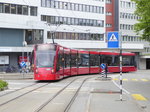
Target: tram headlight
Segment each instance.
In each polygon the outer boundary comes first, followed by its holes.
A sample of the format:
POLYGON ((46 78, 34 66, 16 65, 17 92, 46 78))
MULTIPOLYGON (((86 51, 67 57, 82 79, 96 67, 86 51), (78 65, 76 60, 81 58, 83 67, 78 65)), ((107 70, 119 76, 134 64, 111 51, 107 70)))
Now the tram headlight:
POLYGON ((38 70, 37 67, 35 71, 36 73, 37 74, 38 74, 38 70))
POLYGON ((54 69, 52 69, 51 72, 54 73, 54 69))

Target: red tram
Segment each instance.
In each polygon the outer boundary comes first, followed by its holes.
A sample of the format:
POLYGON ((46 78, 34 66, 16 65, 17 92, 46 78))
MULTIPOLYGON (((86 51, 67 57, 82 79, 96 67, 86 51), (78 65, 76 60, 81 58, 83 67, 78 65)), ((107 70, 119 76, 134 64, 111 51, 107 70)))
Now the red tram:
MULTIPOLYGON (((92 74, 101 72, 101 68, 99 67, 101 63, 107 63, 108 67, 108 72, 119 72, 119 53, 109 52, 104 52, 88 51, 84 51, 66 48, 61 46, 57 44, 39 44, 34 46, 34 79, 37 80, 58 80, 63 78, 64 77, 72 76, 73 75, 88 74, 92 74)), ((136 71, 135 56, 135 54, 133 53, 122 53, 123 59, 122 65, 123 64, 122 72, 125 72, 136 71)))

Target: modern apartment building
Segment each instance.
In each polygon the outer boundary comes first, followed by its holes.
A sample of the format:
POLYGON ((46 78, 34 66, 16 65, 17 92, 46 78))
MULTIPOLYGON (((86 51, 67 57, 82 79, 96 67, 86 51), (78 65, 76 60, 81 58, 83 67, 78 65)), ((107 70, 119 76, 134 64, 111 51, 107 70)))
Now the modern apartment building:
POLYGON ((117 29, 121 32, 122 36, 122 39, 123 43, 129 43, 138 45, 140 48, 140 45, 144 45, 142 46, 144 47, 142 51, 136 51, 135 49, 135 51, 139 57, 139 62, 138 60, 139 65, 139 69, 150 69, 150 56, 148 56, 148 55, 150 51, 150 47, 149 42, 143 41, 145 40, 140 39, 139 35, 136 34, 134 30, 134 24, 138 22, 137 20, 141 18, 140 17, 134 14, 134 12, 136 8, 136 4, 130 0, 117 0, 120 2, 115 4, 119 5, 118 11, 120 11, 116 14, 119 16, 118 28, 120 29, 117 29))
MULTIPOLYGON (((106 35, 107 31, 117 31, 121 32, 122 40, 123 40, 122 47, 123 45, 123 50, 132 52, 136 52, 138 54, 137 60, 140 59, 140 52, 144 51, 144 46, 143 42, 139 38, 133 31, 133 25, 139 17, 133 14, 136 5, 129 0, 67 0, 8 0, 0 0, 0 67, 2 68, 5 66, 12 65, 17 67, 18 63, 20 59, 19 56, 26 56, 32 52, 33 46, 34 44, 43 43, 50 43, 54 42, 62 45, 67 47, 79 49, 96 50, 107 50, 106 35), (126 4, 127 8, 122 4, 126 4), (129 5, 127 5, 129 1, 129 5)), ((141 57, 140 63, 143 65, 138 68, 146 69, 146 59, 141 57)))

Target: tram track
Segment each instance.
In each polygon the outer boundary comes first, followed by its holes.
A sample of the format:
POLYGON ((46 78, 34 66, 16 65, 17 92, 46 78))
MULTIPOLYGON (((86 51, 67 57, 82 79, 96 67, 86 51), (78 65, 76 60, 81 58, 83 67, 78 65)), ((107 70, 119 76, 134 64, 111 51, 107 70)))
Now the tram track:
MULTIPOLYGON (((28 94, 36 90, 39 89, 51 83, 47 83, 43 85, 30 90, 29 91, 25 92, 24 93, 14 97, 6 101, 5 101, 3 103, 0 103, 0 106, 2 106, 10 102, 13 101, 25 95, 28 94)), ((23 89, 20 89, 20 90, 23 90, 23 89)), ((36 83, 35 85, 37 85, 36 83)), ((28 87, 26 87, 27 89, 28 87)), ((30 86, 31 87, 31 86, 30 86)), ((33 86, 32 87, 33 87, 33 86)), ((25 89, 25 88, 24 89, 25 89)), ((19 91, 19 90, 18 91, 19 91)), ((14 93, 14 92, 13 92, 14 93)), ((5 96, 4 97, 5 97, 5 96)), ((1 99, 0 99, 1 100, 1 99)))
MULTIPOLYGON (((53 109, 58 109, 59 111, 56 112, 68 112, 68 111, 74 102, 75 100, 76 102, 76 98, 78 95, 80 90, 87 79, 92 78, 90 77, 76 77, 70 80, 62 80, 57 83, 49 83, 45 82, 43 83, 31 84, 22 88, 19 89, 19 90, 8 93, 3 96, 0 97, 0 111, 3 112, 8 112, 14 109, 17 109, 14 111, 18 112, 26 110, 26 112, 46 112, 45 109, 45 108, 51 111, 51 110, 52 109, 48 106, 53 107, 53 104, 56 104, 53 109), (61 111, 60 108, 55 107, 55 106, 60 104, 63 109, 61 111), (60 100, 61 99, 63 100, 60 100), (63 103, 64 102, 66 103, 63 103), (25 106, 22 106, 23 105, 25 106), (10 108, 7 108, 8 107, 10 108), (29 107, 31 108, 28 108, 29 107)), ((52 111, 53 112, 53 110, 52 111)))
MULTIPOLYGON (((59 95, 68 87, 77 80, 80 78, 77 78, 75 79, 68 84, 60 90, 52 97, 45 102, 40 106, 38 106, 40 107, 33 112, 39 112, 43 111, 44 108, 51 102, 59 95)), ((71 106, 75 100, 78 95, 79 92, 83 85, 86 81, 87 80, 92 77, 87 77, 89 78, 85 78, 82 82, 78 88, 75 92, 73 96, 67 106, 65 107, 64 112, 68 112, 71 106)))
POLYGON ((78 79, 77 77, 76 79, 75 79, 68 84, 60 90, 52 97, 49 99, 44 103, 36 110, 33 112, 39 112, 49 103, 56 97, 64 90, 66 89, 64 88, 66 88, 74 82, 74 81, 78 79))
POLYGON ((18 91, 22 90, 35 85, 39 83, 33 83, 35 84, 31 84, 27 86, 21 88, 10 92, 8 92, 4 94, 0 95, 0 97, 2 97, 6 95, 11 94, 18 91))
POLYGON ((78 88, 76 92, 69 103, 64 111, 65 112, 69 112, 69 110, 77 97, 79 92, 81 89, 83 85, 86 81, 87 80, 91 77, 84 79, 82 83, 79 88, 78 88))

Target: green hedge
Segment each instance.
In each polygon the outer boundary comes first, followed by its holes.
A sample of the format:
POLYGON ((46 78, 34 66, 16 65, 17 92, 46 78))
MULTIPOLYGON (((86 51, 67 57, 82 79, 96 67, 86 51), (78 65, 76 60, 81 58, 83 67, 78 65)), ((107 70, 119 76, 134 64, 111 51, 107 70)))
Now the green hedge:
POLYGON ((8 83, 4 81, 0 80, 0 90, 3 90, 5 86, 6 88, 8 85, 8 83))

